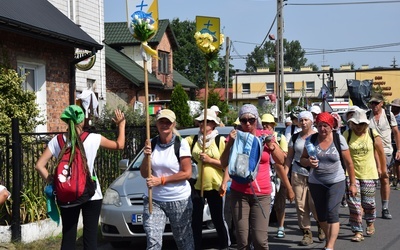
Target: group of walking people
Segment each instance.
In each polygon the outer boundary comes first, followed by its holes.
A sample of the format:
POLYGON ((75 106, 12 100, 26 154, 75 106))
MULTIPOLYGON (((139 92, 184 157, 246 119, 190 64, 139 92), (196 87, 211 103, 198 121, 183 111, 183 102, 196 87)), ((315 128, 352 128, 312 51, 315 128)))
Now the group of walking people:
MULTIPOLYGON (((312 244, 311 217, 317 222, 318 239, 325 242, 325 249, 333 250, 339 231, 339 209, 343 196, 347 200, 350 215, 349 220, 354 235, 351 240, 357 242, 364 240, 363 215, 367 224, 365 234, 371 236, 375 233, 376 206, 375 197, 377 179, 381 180, 382 218, 391 219, 388 206, 390 189, 388 180, 387 165, 394 159, 395 165, 400 163, 400 149, 393 153, 392 138, 397 146, 400 141, 395 114, 384 112, 384 98, 376 93, 369 101, 372 113, 353 107, 343 117, 348 129, 342 133, 341 117, 313 107, 308 111, 303 109, 294 110, 291 114, 291 125, 287 126, 285 135, 276 133, 274 129, 277 124, 271 113, 260 116, 255 105, 245 104, 239 110, 237 124, 227 137, 218 134, 216 127, 222 122, 213 109, 206 109, 195 119, 199 127, 198 135, 181 138, 176 127, 176 116, 172 110, 163 109, 156 116, 157 136, 150 140, 146 140, 144 150, 145 158, 140 165, 140 172, 153 194, 150 202, 148 192, 144 196, 143 225, 147 238, 147 249, 161 249, 165 225, 169 221, 178 249, 202 249, 203 211, 206 201, 209 207, 212 220, 218 235, 219 249, 229 249, 232 242, 224 212, 228 206, 231 212, 237 249, 268 249, 268 230, 271 207, 273 202, 278 222, 277 238, 285 238, 284 222, 286 201, 295 201, 299 229, 304 233, 298 244, 305 246, 312 244), (238 130, 262 139, 262 149, 257 176, 252 182, 243 183, 230 179, 227 169, 238 130), (197 164, 198 174, 191 183, 193 163, 197 164), (281 184, 279 190, 274 189, 277 178, 281 184), (275 171, 278 177, 272 176, 275 171), (312 152, 306 148, 313 148, 312 152)), ((73 249, 79 212, 83 210, 85 249, 95 249, 97 237, 97 220, 100 212, 102 195, 97 181, 96 193, 88 202, 75 206, 64 206, 60 208, 63 226, 62 249, 73 249)), ((83 146, 89 171, 93 172, 94 158, 99 147, 110 149, 123 149, 125 141, 124 132, 125 123, 124 114, 116 109, 114 119, 119 129, 118 139, 113 141, 97 134, 90 134, 90 138, 78 144, 83 146)), ((71 143, 80 140, 84 117, 83 111, 78 106, 69 106, 60 117, 68 124, 68 130, 63 139, 71 143)), ((61 150, 54 138, 36 164, 36 168, 43 179, 50 183, 54 177, 48 172, 46 165, 52 156, 58 156, 61 150)), ((400 111, 400 100, 394 100, 392 105, 400 111)))
MULTIPOLYGON (((158 172, 154 169, 152 176, 147 176, 146 161, 142 162, 142 175, 146 178, 149 187, 158 186, 160 191, 170 197, 176 192, 182 199, 172 201, 153 199, 153 206, 159 206, 163 218, 168 217, 179 249, 202 249, 202 228, 204 203, 206 199, 218 235, 219 249, 228 249, 231 244, 229 232, 224 214, 224 206, 230 206, 237 249, 268 249, 268 237, 269 215, 273 201, 278 221, 277 238, 285 238, 284 215, 286 200, 295 201, 299 228, 303 233, 303 238, 299 241, 299 245, 307 246, 313 243, 313 235, 311 229, 311 218, 314 218, 317 224, 319 241, 325 241, 325 249, 333 249, 339 233, 339 210, 343 197, 346 197, 350 214, 349 223, 354 234, 351 240, 355 242, 363 241, 365 235, 371 236, 375 233, 376 205, 375 198, 376 182, 379 178, 383 188, 387 176, 387 165, 389 154, 384 149, 383 137, 380 133, 383 122, 379 123, 382 113, 375 109, 375 102, 380 95, 375 95, 369 100, 373 112, 369 115, 366 111, 353 106, 343 117, 348 129, 343 133, 342 117, 312 107, 309 111, 300 109, 292 113, 291 121, 293 125, 287 127, 288 137, 274 133, 275 121, 270 113, 260 116, 255 105, 245 104, 240 108, 237 126, 225 137, 219 135, 216 129, 220 120, 212 110, 208 110, 196 118, 199 125, 199 134, 182 139, 180 161, 172 156, 173 150, 169 149, 170 158, 174 163, 170 166, 166 166, 167 154, 160 156, 156 155, 169 148, 164 146, 156 146, 152 152, 149 141, 146 145, 145 154, 151 157, 152 167, 158 169, 157 161, 163 170, 158 172), (240 183, 229 178, 226 167, 229 163, 231 149, 237 135, 237 129, 261 138, 271 135, 273 139, 263 145, 258 175, 252 183, 240 183), (186 181, 191 175, 185 170, 190 169, 190 157, 197 163, 198 171, 197 181, 191 187, 186 181), (280 178, 281 188, 275 192, 271 166, 280 178), (316 153, 312 155, 305 149, 308 144, 312 144, 316 153), (168 185, 179 187, 185 187, 185 191, 168 189, 168 185), (368 225, 363 229, 363 215, 368 225), (177 213, 181 213, 178 220, 173 218, 177 213), (229 204, 224 201, 229 192, 229 204), (372 123, 379 124, 379 128, 373 128, 372 123), (172 165, 180 167, 172 172, 172 165), (164 202, 175 204, 169 208, 164 202)), ((148 238, 148 249, 159 249, 162 243, 162 234, 165 223, 161 223, 156 211, 149 215, 145 207, 144 227, 148 238)), ((162 110, 157 118, 160 144, 169 144, 178 134, 175 127, 176 117, 171 110, 162 110), (162 141, 164 133, 169 140, 162 141)), ((388 196, 382 195, 382 218, 391 219, 388 207, 388 196)), ((392 130, 398 130, 392 113, 387 126, 392 130)), ((383 105, 383 99, 379 105, 383 105)))

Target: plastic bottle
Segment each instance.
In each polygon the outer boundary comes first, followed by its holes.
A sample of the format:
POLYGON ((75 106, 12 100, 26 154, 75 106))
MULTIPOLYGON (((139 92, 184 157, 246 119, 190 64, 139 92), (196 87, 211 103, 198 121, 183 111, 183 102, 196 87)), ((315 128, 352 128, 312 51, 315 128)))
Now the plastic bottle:
POLYGON ((315 158, 313 159, 317 159, 317 151, 315 146, 311 142, 309 138, 306 141, 305 146, 309 156, 315 158))

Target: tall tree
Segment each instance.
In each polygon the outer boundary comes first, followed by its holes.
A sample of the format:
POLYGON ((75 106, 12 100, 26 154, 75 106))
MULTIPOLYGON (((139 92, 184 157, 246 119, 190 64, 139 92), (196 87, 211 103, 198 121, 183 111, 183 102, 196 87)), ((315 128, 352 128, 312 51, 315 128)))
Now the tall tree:
POLYGON ((190 115, 190 110, 189 106, 187 102, 189 99, 187 94, 183 88, 182 85, 178 84, 174 89, 171 95, 171 98, 170 109, 173 110, 176 116, 177 123, 178 123, 180 127, 189 127, 193 126, 193 119, 190 115))
MULTIPOLYGON (((254 51, 248 54, 246 62, 246 72, 256 72, 258 67, 268 67, 271 72, 275 71, 276 67, 276 58, 275 43, 271 41, 267 41, 262 47, 258 46, 255 47, 254 51)), ((307 59, 303 56, 305 55, 305 51, 297 40, 288 42, 285 38, 283 42, 284 52, 284 65, 292 67, 295 71, 300 69, 300 67, 306 65, 307 59)))
POLYGON ((206 64, 205 59, 202 53, 198 48, 195 40, 194 35, 196 31, 196 26, 194 21, 181 21, 177 18, 172 20, 171 25, 178 43, 179 47, 175 52, 174 50, 173 65, 174 69, 176 70, 188 79, 194 83, 200 88, 204 86, 205 82, 205 68, 206 64))

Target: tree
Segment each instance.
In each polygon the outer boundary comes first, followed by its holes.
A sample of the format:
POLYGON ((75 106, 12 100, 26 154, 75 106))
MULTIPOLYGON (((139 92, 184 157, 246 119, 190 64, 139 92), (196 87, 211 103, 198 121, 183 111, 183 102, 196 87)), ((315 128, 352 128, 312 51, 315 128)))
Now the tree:
POLYGON ((171 98, 170 109, 173 110, 176 116, 176 120, 180 127, 189 127, 193 126, 193 119, 190 115, 190 110, 189 106, 187 102, 189 99, 187 94, 184 90, 182 86, 183 85, 178 84, 173 91, 171 95, 171 98))
MULTIPOLYGON (((177 18, 172 20, 171 25, 176 38, 179 45, 179 47, 175 52, 174 50, 173 65, 174 69, 198 86, 198 88, 204 88, 206 79, 205 77, 206 65, 206 60, 201 50, 197 47, 196 42, 194 35, 196 32, 196 23, 193 21, 181 21, 177 18)), ((221 73, 225 68, 225 64, 224 60, 220 57, 219 62, 217 67, 217 71, 221 73)), ((214 78, 216 72, 209 71, 209 81, 211 82, 214 78)), ((222 75, 218 79, 224 78, 225 73, 222 75)))
MULTIPOLYGON (((262 47, 256 46, 253 52, 248 54, 246 62, 246 72, 256 72, 257 68, 262 67, 268 67, 271 72, 275 72, 276 66, 276 58, 275 43, 271 41, 267 41, 262 47)), ((284 66, 289 66, 296 70, 300 70, 300 67, 305 65, 307 63, 307 59, 304 57, 305 53, 300 44, 298 40, 289 42, 285 39, 283 40, 284 54, 284 66)))
POLYGON ((173 64, 174 69, 176 70, 192 82, 196 84, 200 88, 204 86, 205 82, 205 70, 206 64, 205 59, 201 51, 197 48, 195 40, 194 35, 196 31, 196 26, 194 21, 186 21, 181 22, 178 18, 172 20, 171 25, 180 48, 174 51, 173 64))
POLYGON ((4 133, 11 134, 11 118, 19 118, 20 132, 32 132, 37 125, 44 124, 44 118, 39 116, 40 112, 38 106, 35 101, 36 100, 36 96, 34 92, 24 90, 22 86, 25 78, 25 76, 20 77, 14 69, 11 69, 0 66, 0 133, 4 133))

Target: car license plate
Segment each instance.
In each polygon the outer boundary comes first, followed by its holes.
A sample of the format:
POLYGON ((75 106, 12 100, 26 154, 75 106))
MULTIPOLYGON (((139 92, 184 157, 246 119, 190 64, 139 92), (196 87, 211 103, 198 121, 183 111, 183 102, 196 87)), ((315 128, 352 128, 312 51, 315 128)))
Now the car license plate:
POLYGON ((131 223, 134 224, 142 224, 143 222, 143 214, 132 214, 132 216, 131 223))

